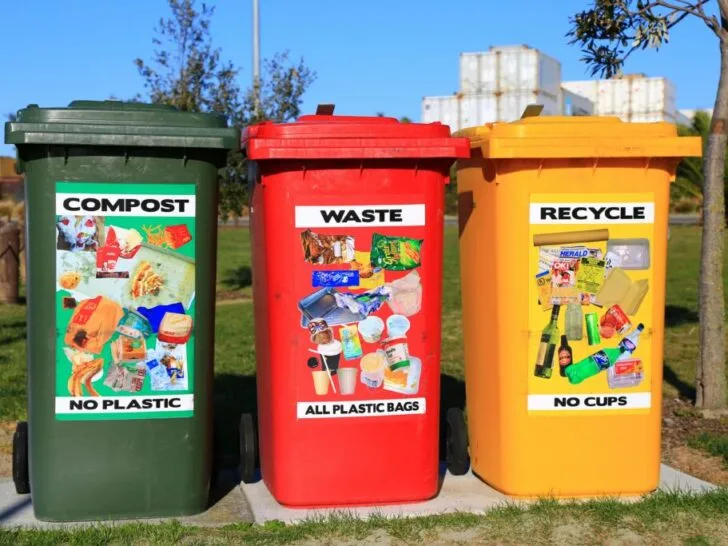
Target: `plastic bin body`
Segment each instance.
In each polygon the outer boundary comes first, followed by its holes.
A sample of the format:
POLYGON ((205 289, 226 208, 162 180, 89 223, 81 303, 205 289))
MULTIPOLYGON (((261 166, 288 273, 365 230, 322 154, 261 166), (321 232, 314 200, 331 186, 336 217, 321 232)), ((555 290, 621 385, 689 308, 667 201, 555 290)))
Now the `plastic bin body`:
MULTIPOLYGON (((248 130, 246 149, 258 175, 252 195, 251 222, 255 278, 254 285, 260 463, 264 482, 278 502, 292 506, 331 506, 391 503, 422 500, 435 496, 438 483, 438 452, 443 192, 452 160, 467 153, 467 140, 450 138, 448 128, 440 125, 400 124, 393 119, 332 116, 306 116, 291 124, 254 126, 248 130), (321 357, 309 351, 319 348, 306 324, 309 318, 325 318, 336 341, 341 341, 341 326, 358 325, 363 316, 337 316, 336 306, 318 307, 312 303, 322 291, 359 294, 372 290, 378 276, 387 285, 414 272, 421 278, 421 306, 409 317, 410 329, 405 333, 410 355, 421 362, 421 380, 407 393, 369 387, 361 382, 361 359, 383 347, 380 342, 367 342, 358 330, 361 356, 342 354, 326 393, 316 394, 313 372, 325 372, 321 357), (350 236, 356 253, 371 251, 374 234, 422 240, 420 265, 408 270, 383 269, 369 278, 370 288, 358 287, 366 273, 350 287, 337 281, 322 287, 323 272, 341 272, 344 278, 356 269, 346 254, 340 264, 306 262, 304 243, 307 230, 322 236, 350 236), (353 394, 343 394, 340 382, 344 368, 356 369, 356 386, 353 394), (338 220, 325 221, 321 212, 344 211, 338 220), (308 368, 311 357, 316 368, 308 368)), ((385 322, 394 313, 386 302, 371 314, 385 322)), ((373 255, 354 255, 362 266, 368 266, 373 255)), ((386 324, 381 339, 387 338, 386 324)))
POLYGON ((238 133, 217 116, 182 114, 166 107, 100 102, 75 102, 69 108, 43 109, 33 106, 20 111, 17 122, 6 125, 6 141, 17 145, 20 165, 26 174, 28 265, 28 409, 31 494, 36 518, 49 521, 140 518, 192 514, 206 509, 211 472, 212 404, 217 195, 217 170, 225 163, 226 149, 236 146, 238 133), (188 387, 174 392, 153 389, 147 361, 163 357, 154 353, 159 332, 145 337, 144 354, 138 363, 146 369, 140 391, 114 389, 104 384, 114 365, 111 346, 123 336, 116 329, 117 308, 113 304, 96 340, 104 346, 97 348, 93 337, 82 352, 104 361, 98 376, 88 384, 99 394, 94 397, 83 379, 80 392, 70 393, 72 365, 65 351, 67 328, 75 309, 100 295, 127 309, 168 304, 184 296, 182 313, 194 321, 188 340, 176 346, 187 353, 183 369, 188 387), (109 226, 138 230, 144 240, 133 258, 119 258, 115 265, 96 266, 100 247, 113 245, 109 237, 109 226), (152 210, 156 197, 180 200, 166 211, 123 214, 107 210, 101 223, 99 214, 85 209, 96 207, 91 200, 81 205, 84 196, 94 199, 150 199, 146 207, 152 210), (97 221, 96 241, 76 253, 68 251, 67 241, 59 236, 62 217, 91 216, 97 221), (156 295, 145 291, 133 299, 128 284, 143 259, 149 259, 167 284, 156 295), (184 226, 190 237, 164 240, 153 242, 142 226, 184 226), (66 266, 83 253, 88 266, 77 283, 62 276, 75 268, 66 266), (174 268, 183 268, 186 276, 170 287, 174 268), (112 275, 126 269, 130 278, 115 279, 112 275), (104 268, 113 273, 108 278, 97 278, 104 268), (144 398, 161 407, 144 408, 144 398), (76 308, 68 309, 66 297, 75 300, 76 308), (76 216, 67 210, 81 208, 76 216))
MULTIPOLYGON (((638 125, 622 123, 612 118, 531 118, 508 124, 499 124, 465 130, 471 140, 471 159, 458 161, 458 182, 468 428, 473 471, 486 482, 508 495, 527 497, 552 495, 562 497, 639 494, 654 490, 659 482, 666 255, 669 189, 679 157, 700 154, 700 140, 676 137, 674 126, 668 124, 638 125), (632 357, 642 360, 643 378, 631 386, 611 388, 607 370, 574 385, 560 375, 557 340, 551 379, 534 376, 543 328, 549 323, 551 312, 538 303, 542 295, 537 284, 542 247, 534 246, 534 236, 567 232, 567 241, 575 232, 608 230, 608 239, 647 239, 649 246, 648 267, 622 270, 632 283, 645 278, 650 288, 635 313, 628 315, 633 329, 641 322, 646 326, 632 357), (606 219, 587 209, 616 206, 606 219), (555 208, 555 220, 541 209, 555 208)), ((582 340, 568 340, 575 363, 604 348, 616 347, 623 336, 616 334, 590 346, 584 324, 582 340)), ((550 245, 558 247, 584 247, 606 253, 608 243, 602 234, 591 241, 550 245)), ((581 305, 583 315, 595 312, 600 321, 609 307, 592 304, 581 305)), ((565 334, 565 304, 557 321, 560 334, 565 334)), ((579 299, 596 285, 580 285, 585 291, 576 290, 579 299)), ((606 282, 606 262, 604 274, 597 275, 597 284, 606 282)), ((559 292, 559 297, 571 297, 568 292, 559 292)))

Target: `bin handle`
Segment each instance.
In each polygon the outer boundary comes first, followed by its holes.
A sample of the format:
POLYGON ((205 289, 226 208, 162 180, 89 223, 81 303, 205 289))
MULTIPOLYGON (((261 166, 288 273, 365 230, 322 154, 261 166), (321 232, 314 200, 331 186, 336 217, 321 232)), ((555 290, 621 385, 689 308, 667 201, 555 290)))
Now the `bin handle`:
POLYGON ((544 106, 540 104, 528 104, 521 115, 521 120, 529 117, 537 117, 543 112, 544 106))

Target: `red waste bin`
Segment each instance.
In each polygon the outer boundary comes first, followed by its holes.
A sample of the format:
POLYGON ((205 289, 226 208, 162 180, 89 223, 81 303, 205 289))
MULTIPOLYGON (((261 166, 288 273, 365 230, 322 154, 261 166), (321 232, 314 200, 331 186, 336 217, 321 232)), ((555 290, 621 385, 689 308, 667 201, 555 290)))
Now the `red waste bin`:
MULTIPOLYGON (((326 506, 391 503, 424 500, 435 496, 438 484, 441 310, 444 192, 453 159, 469 156, 468 140, 450 137, 449 127, 439 124, 403 124, 392 118, 309 115, 287 124, 264 123, 248 128, 243 142, 251 168, 251 233, 253 245, 255 336, 257 364, 259 466, 265 483, 278 502, 291 506, 326 506)), ((253 435, 243 430, 243 462, 252 460, 244 442, 253 435)))

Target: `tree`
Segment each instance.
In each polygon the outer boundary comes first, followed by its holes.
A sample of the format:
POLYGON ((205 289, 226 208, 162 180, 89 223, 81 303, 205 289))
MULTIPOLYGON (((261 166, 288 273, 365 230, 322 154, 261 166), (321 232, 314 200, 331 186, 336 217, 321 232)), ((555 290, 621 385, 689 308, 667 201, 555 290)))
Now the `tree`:
MULTIPOLYGON (((674 188, 683 195, 688 195, 702 199, 702 189, 704 181, 701 159, 697 158, 684 158, 677 167, 676 179, 674 188)), ((710 133, 711 119, 710 115, 704 111, 699 111, 695 115, 689 126, 678 126, 678 135, 683 136, 698 136, 702 138, 704 148, 706 148, 710 133)), ((724 162, 723 177, 724 189, 728 184, 728 153, 724 162)), ((726 219, 728 222, 728 192, 724 193, 726 219)))
MULTIPOLYGON (((230 123, 241 128, 263 120, 284 122, 299 117, 303 94, 317 76, 300 59, 298 63, 291 63, 287 52, 283 52, 264 62, 264 71, 258 90, 260 98, 256 108, 255 89, 242 91, 238 83, 240 69, 230 62, 222 60, 221 49, 213 46, 210 29, 214 8, 202 3, 198 10, 195 0, 168 0, 171 13, 169 17, 160 19, 153 40, 155 50, 150 63, 138 58, 134 61, 143 79, 149 100, 154 103, 172 105, 182 111, 193 112, 214 112, 225 115, 230 123)), ((227 165, 219 174, 220 190, 219 213, 225 220, 230 216, 239 217, 247 200, 245 162, 239 150, 229 154, 227 165)))
POLYGON ((688 17, 693 17, 703 22, 716 37, 720 55, 720 76, 703 165, 703 230, 699 292, 700 343, 696 377, 696 406, 710 409, 726 407, 725 324, 725 308, 723 282, 724 231, 725 225, 724 172, 728 135, 728 0, 595 0, 589 9, 579 12, 570 19, 572 44, 579 44, 584 55, 581 59, 592 67, 592 75, 600 74, 608 78, 619 74, 626 59, 633 51, 659 47, 668 42, 670 30, 688 17), (712 8, 719 16, 706 12, 706 6, 712 8))

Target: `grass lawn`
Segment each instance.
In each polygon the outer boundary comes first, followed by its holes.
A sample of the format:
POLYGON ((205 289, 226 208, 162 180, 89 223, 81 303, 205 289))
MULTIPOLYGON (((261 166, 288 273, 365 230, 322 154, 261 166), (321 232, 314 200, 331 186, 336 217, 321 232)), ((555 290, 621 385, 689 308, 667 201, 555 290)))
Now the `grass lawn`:
MULTIPOLYGON (((691 498, 659 494, 635 505, 624 505, 609 501, 566 506, 545 502, 528 509, 508 508, 481 516, 458 515, 408 520, 362 522, 344 518, 324 523, 314 523, 293 527, 270 525, 261 527, 235 526, 219 530, 194 530, 175 525, 155 526, 140 525, 71 532, 0 534, 0 543, 76 542, 87 543, 144 541, 167 543, 177 540, 197 542, 203 538, 219 542, 234 541, 277 543, 307 539, 333 541, 338 537, 362 539, 377 531, 385 539, 417 541, 446 536, 453 541, 489 540, 533 544, 559 540, 601 543, 611 538, 628 541, 634 537, 657 543, 713 544, 705 537, 728 536, 728 491, 723 490, 705 497, 691 498)), ((255 392, 252 306, 244 268, 250 267, 250 249, 247 228, 220 230, 217 291, 223 298, 248 298, 217 307, 215 362, 215 408, 224 442, 224 458, 229 465, 235 464, 237 456, 237 419, 240 413, 255 410, 255 392)), ((700 236, 699 227, 671 227, 667 286, 665 372, 664 391, 667 397, 694 397, 694 369, 697 356, 697 287, 699 268, 700 236)), ((443 397, 445 407, 464 401, 457 229, 449 226, 446 230, 443 306, 443 397)), ((25 364, 25 311, 24 306, 0 306, 0 421, 10 422, 25 418, 26 381, 25 364)), ((722 456, 724 444, 710 440, 713 451, 722 456)))
POLYGON ((131 524, 117 527, 99 526, 81 530, 45 531, 0 531, 0 544, 14 545, 63 544, 288 544, 469 544, 614 544, 704 545, 723 544, 728 532, 728 490, 723 489, 700 496, 658 493, 638 503, 628 504, 610 500, 563 504, 545 500, 526 508, 514 505, 495 509, 484 515, 454 514, 432 517, 386 519, 381 517, 362 520, 344 515, 292 525, 273 522, 262 525, 238 524, 216 529, 185 527, 177 523, 158 525, 131 524))

